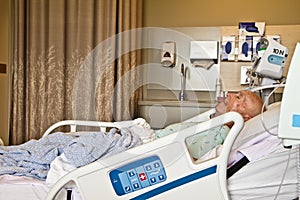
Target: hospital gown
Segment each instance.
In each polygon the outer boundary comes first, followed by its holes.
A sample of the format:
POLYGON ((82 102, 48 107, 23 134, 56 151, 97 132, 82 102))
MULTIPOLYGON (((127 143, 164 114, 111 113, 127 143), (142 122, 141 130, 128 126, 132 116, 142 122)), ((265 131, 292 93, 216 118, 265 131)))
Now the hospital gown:
MULTIPOLYGON (((205 131, 196 134, 192 136, 187 138, 186 141, 189 151, 191 155, 194 159, 198 159, 215 147, 218 145, 223 143, 229 131, 229 127, 224 125, 224 126, 215 127, 205 131)), ((165 136, 195 125, 197 124, 193 122, 183 122, 185 123, 180 123, 171 125, 167 127, 164 129, 156 130, 155 132, 156 138, 160 138, 165 136)))

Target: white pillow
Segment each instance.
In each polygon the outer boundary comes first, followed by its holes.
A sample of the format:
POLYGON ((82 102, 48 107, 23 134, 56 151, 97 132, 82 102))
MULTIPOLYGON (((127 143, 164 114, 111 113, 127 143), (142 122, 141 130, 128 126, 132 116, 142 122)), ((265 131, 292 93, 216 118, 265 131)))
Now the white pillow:
POLYGON ((278 126, 281 102, 277 102, 270 105, 265 112, 259 115, 258 115, 251 119, 246 122, 245 123, 243 128, 241 132, 236 139, 233 145, 232 149, 236 149, 235 148, 240 146, 246 142, 263 133, 267 131, 266 130, 263 125, 262 118, 267 129, 268 130, 272 129, 278 126))

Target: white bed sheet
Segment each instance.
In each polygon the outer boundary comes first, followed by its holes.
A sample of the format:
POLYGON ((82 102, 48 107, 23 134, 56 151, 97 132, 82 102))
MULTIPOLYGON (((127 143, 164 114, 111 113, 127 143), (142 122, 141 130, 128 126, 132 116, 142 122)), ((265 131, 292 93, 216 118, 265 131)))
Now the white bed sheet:
POLYGON ((229 162, 229 164, 241 155, 246 155, 250 162, 230 178, 228 180, 228 189, 232 200, 233 199, 250 199, 258 199, 271 200, 275 199, 280 200, 289 200, 297 198, 297 157, 299 153, 298 147, 293 147, 293 149, 285 149, 282 144, 281 140, 277 137, 279 117, 281 103, 277 102, 269 106, 267 111, 263 115, 265 125, 271 134, 266 131, 261 122, 262 119, 261 115, 257 116, 246 122, 242 131, 237 138, 233 146, 229 162), (288 167, 284 179, 283 183, 280 188, 281 181, 288 163, 288 167), (279 187, 280 187, 279 195, 276 197, 279 187))
MULTIPOLYGON (((46 199, 47 194, 50 188, 47 184, 46 181, 43 181, 29 177, 21 176, 6 175, 2 175, 1 177, 0 175, 0 199, 11 200, 42 200, 46 199)), ((59 194, 57 196, 56 200, 66 200, 67 198, 67 191, 65 190, 61 190, 59 194)), ((80 200, 77 193, 72 193, 71 199, 76 200, 80 200)))
POLYGON ((230 196, 232 200, 239 200, 243 199, 252 200, 262 199, 267 200, 274 200, 279 188, 282 178, 284 176, 283 183, 281 186, 277 200, 291 200, 297 198, 297 167, 296 167, 299 150, 298 148, 290 149, 285 149, 281 146, 278 146, 275 151, 255 161, 249 163, 228 179, 228 189, 230 196), (288 163, 288 167, 285 176, 283 175, 287 165, 288 163), (289 153, 290 155, 289 163, 288 161, 289 153))
POLYGON ((41 181, 36 179, 31 178, 22 176, 4 175, 0 177, 0 199, 15 200, 41 200, 45 199, 46 196, 49 189, 46 185, 45 181, 41 181))
MULTIPOLYGON (((264 112, 264 118, 265 124, 268 130, 272 135, 266 131, 261 122, 261 115, 257 116, 246 122, 243 129, 237 138, 233 145, 228 163, 229 166, 231 166, 245 155, 250 162, 228 179, 228 192, 233 200, 247 199, 247 200, 267 199, 274 200, 277 193, 283 175, 286 168, 287 162, 289 165, 284 180, 279 192, 277 199, 290 200, 297 198, 297 157, 299 153, 298 147, 290 150, 283 147, 281 140, 276 136, 278 127, 279 115, 281 103, 277 102, 269 106, 268 111, 264 112), (289 152, 291 152, 289 161, 288 162, 289 152)), ((222 150, 222 146, 221 144, 197 161, 200 163, 206 160, 218 156, 222 150)))

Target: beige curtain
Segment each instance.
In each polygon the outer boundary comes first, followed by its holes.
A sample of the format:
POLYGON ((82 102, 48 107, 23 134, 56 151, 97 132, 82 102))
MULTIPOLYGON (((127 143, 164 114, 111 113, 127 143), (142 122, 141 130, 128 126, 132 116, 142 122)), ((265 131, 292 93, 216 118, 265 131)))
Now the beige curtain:
POLYGON ((70 119, 100 120, 105 121, 121 120, 135 117, 137 101, 139 94, 138 88, 132 95, 125 92, 128 86, 135 87, 133 83, 138 82, 139 74, 133 70, 139 63, 139 50, 134 50, 116 57, 119 48, 136 45, 139 36, 131 34, 131 41, 116 36, 127 30, 134 29, 141 26, 141 13, 142 5, 140 0, 13 0, 12 5, 13 36, 12 53, 12 68, 10 144, 19 144, 34 138, 40 138, 45 130, 52 124, 61 120, 70 119), (118 84, 125 72, 135 72, 130 75, 131 79, 125 79, 118 84), (130 114, 122 115, 123 110, 129 110, 130 114))

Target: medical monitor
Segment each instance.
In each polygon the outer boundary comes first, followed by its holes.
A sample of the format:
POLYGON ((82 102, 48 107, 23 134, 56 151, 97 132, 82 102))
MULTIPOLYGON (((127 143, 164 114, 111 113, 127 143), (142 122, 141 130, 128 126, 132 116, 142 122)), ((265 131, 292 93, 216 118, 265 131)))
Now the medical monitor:
POLYGON ((283 94, 280 113, 278 131, 278 137, 283 139, 283 146, 290 146, 294 144, 300 144, 300 94, 299 90, 300 80, 300 43, 297 43, 291 62, 287 76, 285 88, 283 94))

